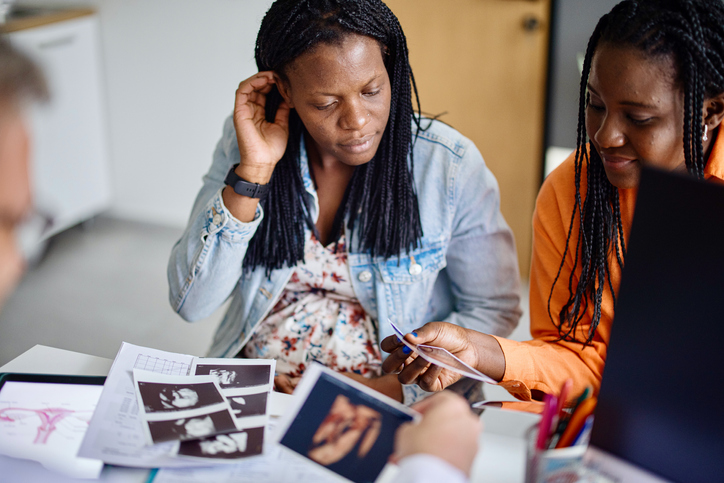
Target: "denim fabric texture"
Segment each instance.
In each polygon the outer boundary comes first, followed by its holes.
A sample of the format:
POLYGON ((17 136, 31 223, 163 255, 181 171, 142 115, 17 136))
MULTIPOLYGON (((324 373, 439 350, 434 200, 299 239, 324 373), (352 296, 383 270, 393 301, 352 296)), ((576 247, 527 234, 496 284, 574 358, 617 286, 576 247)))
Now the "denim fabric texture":
MULTIPOLYGON (((513 234, 501 214, 497 181, 473 143, 452 128, 440 122, 423 119, 423 125, 430 128, 420 132, 414 145, 414 176, 423 230, 422 245, 412 252, 388 259, 357 252, 356 239, 348 243, 348 262, 354 291, 362 306, 377 323, 379 341, 392 334, 387 319, 394 321, 401 330, 410 332, 430 321, 442 320, 475 330, 505 337, 513 331, 521 314, 519 273, 513 234)), ((239 162, 239 152, 233 122, 229 116, 213 156, 213 161, 194 204, 187 228, 172 250, 168 267, 171 306, 186 320, 192 321, 207 317, 230 298, 230 305, 216 333, 208 356, 213 357, 234 357, 274 306, 291 275, 292 268, 275 269, 268 277, 263 267, 244 273, 243 262, 247 246, 265 214, 258 207, 255 219, 249 223, 238 222, 225 208, 221 196, 225 177, 231 166, 239 162)), ((312 201, 312 218, 317 219, 318 200, 309 170, 305 149, 302 145, 300 163, 306 194, 312 201)), ((425 396, 417 385, 403 386, 406 404, 425 396)))

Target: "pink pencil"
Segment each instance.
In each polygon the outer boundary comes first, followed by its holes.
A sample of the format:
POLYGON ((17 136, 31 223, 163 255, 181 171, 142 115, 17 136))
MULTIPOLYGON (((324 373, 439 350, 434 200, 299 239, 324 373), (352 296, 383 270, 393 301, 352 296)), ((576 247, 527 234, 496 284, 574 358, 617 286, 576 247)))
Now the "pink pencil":
POLYGON ((561 389, 560 393, 558 397, 557 414, 559 418, 559 422, 562 415, 566 400, 567 400, 572 390, 573 384, 573 380, 569 378, 564 383, 561 389))
POLYGON ((547 443, 550 433, 553 420, 557 414, 558 404, 558 399, 555 395, 545 394, 544 401, 544 408, 539 426, 539 431, 536 445, 536 449, 543 450, 547 448, 547 443))

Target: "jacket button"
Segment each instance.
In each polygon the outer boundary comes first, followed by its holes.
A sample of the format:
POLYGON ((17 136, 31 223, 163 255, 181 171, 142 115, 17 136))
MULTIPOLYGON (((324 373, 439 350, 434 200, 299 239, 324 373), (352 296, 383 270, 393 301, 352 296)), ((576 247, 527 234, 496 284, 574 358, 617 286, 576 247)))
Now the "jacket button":
POLYGON ((213 217, 212 222, 215 225, 220 225, 222 221, 222 217, 220 214, 216 213, 213 217))
POLYGON ((419 264, 415 263, 411 265, 409 269, 409 273, 414 276, 421 274, 422 270, 422 266, 419 264))
POLYGON ((372 275, 370 271, 365 270, 365 271, 360 272, 358 276, 358 280, 361 282, 368 282, 372 279, 372 275))

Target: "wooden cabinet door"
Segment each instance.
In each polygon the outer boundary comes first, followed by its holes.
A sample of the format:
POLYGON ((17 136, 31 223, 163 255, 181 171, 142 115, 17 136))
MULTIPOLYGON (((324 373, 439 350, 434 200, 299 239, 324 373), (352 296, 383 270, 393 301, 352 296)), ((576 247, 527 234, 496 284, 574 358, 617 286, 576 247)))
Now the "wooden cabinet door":
POLYGON ((407 38, 412 68, 418 87, 423 112, 434 115, 444 113, 441 119, 475 142, 500 185, 502 212, 515 234, 522 276, 528 278, 532 236, 531 222, 535 199, 541 182, 544 109, 550 0, 386 0, 387 4, 399 19, 407 38))

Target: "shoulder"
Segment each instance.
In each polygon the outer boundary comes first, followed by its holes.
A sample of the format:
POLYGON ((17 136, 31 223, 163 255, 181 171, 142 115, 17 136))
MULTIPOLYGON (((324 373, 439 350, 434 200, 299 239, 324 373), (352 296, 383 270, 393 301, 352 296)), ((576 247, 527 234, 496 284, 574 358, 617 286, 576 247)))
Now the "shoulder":
POLYGON ((472 153, 483 160, 477 149, 472 141, 450 126, 440 121, 422 117, 420 130, 413 122, 413 128, 412 133, 414 145, 414 152, 415 156, 429 154, 433 153, 443 157, 447 156, 454 159, 461 159, 472 153))
POLYGON ((452 155, 458 157, 463 157, 471 148, 477 150, 472 141, 464 136, 454 128, 438 120, 434 120, 426 118, 422 118, 421 123, 421 129, 419 129, 413 124, 413 140, 417 134, 417 139, 415 143, 416 150, 419 143, 421 148, 426 148, 430 149, 439 148, 447 151, 452 155))
MULTIPOLYGON (((552 171, 545 179, 538 194, 533 218, 534 238, 544 236, 552 240, 564 240, 571 226, 571 218, 576 208, 576 183, 575 150, 563 163, 552 171)), ((586 188, 586 168, 585 163, 581 171, 580 191, 581 201, 585 200, 586 188)), ((577 216, 575 224, 581 223, 577 216)))
POLYGON ((414 144, 413 149, 413 157, 415 176, 421 179, 432 177, 441 180, 447 179, 460 181, 472 178, 487 178, 492 176, 486 166, 482 156, 473 142, 455 129, 440 121, 423 118, 421 122, 421 129, 419 130, 413 125, 412 135, 414 144))
MULTIPOLYGON (((552 207, 564 208, 569 212, 568 208, 573 206, 575 202, 576 186, 575 163, 576 152, 574 151, 557 167, 545 178, 538 195, 536 205, 536 211, 550 211, 552 207)), ((585 194, 586 182, 586 167, 583 166, 581 176, 581 184, 580 188, 582 198, 585 194)))

